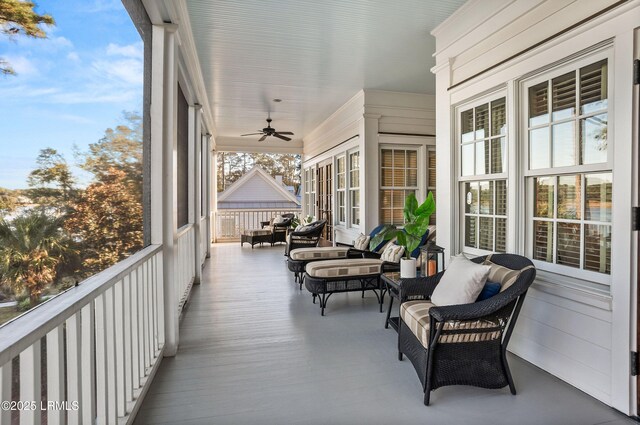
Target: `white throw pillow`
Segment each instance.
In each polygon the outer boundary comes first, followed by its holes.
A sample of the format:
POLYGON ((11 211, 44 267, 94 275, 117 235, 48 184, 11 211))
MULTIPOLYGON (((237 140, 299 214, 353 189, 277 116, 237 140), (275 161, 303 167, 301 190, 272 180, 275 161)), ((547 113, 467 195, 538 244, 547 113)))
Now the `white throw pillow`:
POLYGON ((273 220, 273 224, 281 224, 285 223, 287 219, 286 218, 282 216, 278 216, 273 220))
POLYGON ((473 303, 481 292, 491 268, 490 266, 477 264, 472 262, 462 255, 453 258, 438 284, 433 292, 431 299, 432 303, 437 306, 455 305, 473 303))
POLYGON ((369 244, 370 238, 371 237, 363 234, 361 234, 355 239, 354 244, 354 248, 360 250, 367 250, 369 244))
POLYGON ((401 258, 405 251, 405 247, 393 244, 389 244, 385 249, 381 255, 380 259, 387 262, 394 263, 399 263, 401 258))

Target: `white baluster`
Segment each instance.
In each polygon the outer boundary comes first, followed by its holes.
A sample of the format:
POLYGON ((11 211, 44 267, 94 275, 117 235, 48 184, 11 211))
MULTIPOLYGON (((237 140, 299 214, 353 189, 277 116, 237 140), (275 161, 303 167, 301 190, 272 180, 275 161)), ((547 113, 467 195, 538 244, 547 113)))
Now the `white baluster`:
POLYGON ((132 327, 131 312, 132 304, 131 281, 130 274, 123 279, 123 294, 124 336, 124 353, 125 393, 126 402, 131 402, 133 399, 133 383, 132 366, 133 362, 132 357, 132 327))
POLYGON ((139 348, 140 344, 139 331, 139 312, 138 289, 137 270, 135 270, 130 274, 131 296, 131 310, 132 352, 131 356, 132 360, 132 367, 133 389, 136 389, 140 387, 140 352, 139 348))
POLYGON ((139 266, 136 271, 137 275, 137 283, 136 281, 138 309, 137 313, 138 325, 138 373, 139 381, 146 376, 145 350, 144 349, 144 297, 142 281, 143 277, 142 270, 139 266))
POLYGON ((147 296, 145 300, 147 317, 147 347, 148 355, 147 353, 148 362, 147 367, 151 367, 153 363, 154 355, 155 354, 153 346, 154 333, 153 328, 152 305, 153 300, 152 299, 151 284, 150 284, 152 272, 151 267, 151 261, 147 260, 144 264, 145 271, 146 275, 145 284, 146 292, 147 296))
POLYGON ((163 275, 162 270, 163 258, 162 251, 155 255, 156 263, 156 273, 157 277, 156 281, 158 297, 157 300, 158 322, 158 340, 159 346, 163 346, 165 341, 164 314, 164 306, 163 275))
POLYGON ((96 386, 97 390, 96 394, 97 406, 97 423, 101 425, 110 423, 108 404, 109 394, 107 380, 107 339, 105 294, 100 294, 95 301, 96 340, 96 386))
POLYGON ((143 294, 142 299, 143 299, 142 314, 143 331, 141 335, 143 340, 143 353, 144 363, 145 377, 146 375, 146 369, 151 363, 149 356, 149 348, 148 344, 149 338, 148 316, 149 300, 147 284, 148 272, 147 274, 146 262, 141 265, 142 278, 140 282, 140 286, 143 294))
POLYGON ((93 423, 96 417, 96 387, 95 382, 96 370, 96 359, 97 345, 95 341, 95 334, 94 303, 89 303, 81 309, 81 367, 82 373, 81 377, 82 399, 82 403, 80 406, 82 419, 81 423, 85 424, 89 424, 93 423))
POLYGON ((29 404, 27 407, 20 410, 20 424, 40 425, 42 416, 40 408, 41 398, 41 343, 38 339, 35 343, 23 351, 20 355, 20 400, 29 404))
MULTIPOLYGON (((12 400, 12 361, 7 362, 7 363, 0 367, 0 402, 12 400)), ((0 425, 11 425, 11 409, 0 409, 0 425)))
POLYGON ((124 307, 123 284, 123 280, 119 280, 112 288, 114 295, 114 334, 115 342, 114 346, 115 350, 115 364, 116 386, 116 408, 118 417, 124 417, 126 414, 126 401, 125 378, 125 357, 124 318, 124 307))
POLYGON ((107 378, 107 390, 109 394, 107 406, 111 420, 115 421, 117 417, 117 381, 115 337, 114 300, 114 292, 113 287, 106 290, 104 294, 105 302, 106 341, 107 378))
MULTIPOLYGON (((80 408, 84 405, 82 397, 81 378, 83 373, 81 361, 81 341, 82 341, 80 317, 78 313, 66 320, 66 338, 67 360, 67 401, 72 402, 77 401, 80 408)), ((80 424, 81 411, 68 411, 68 420, 70 424, 80 424)), ((47 340, 47 352, 49 349, 49 340, 47 340)))
MULTIPOLYGON (((48 333, 46 337, 47 373, 47 403, 55 403, 60 407, 65 399, 65 389, 64 380, 65 375, 64 352, 64 342, 62 326, 58 326, 48 333)), ((47 421, 48 425, 61 425, 64 421, 65 409, 59 408, 47 408, 47 421)), ((68 413, 71 417, 76 412, 70 410, 68 413)), ((76 399, 69 395, 67 399, 71 401, 76 399)), ((69 367, 74 364, 69 360, 69 367)), ((69 423, 74 423, 70 420, 69 423)), ((68 385, 72 384, 68 382, 68 385)))

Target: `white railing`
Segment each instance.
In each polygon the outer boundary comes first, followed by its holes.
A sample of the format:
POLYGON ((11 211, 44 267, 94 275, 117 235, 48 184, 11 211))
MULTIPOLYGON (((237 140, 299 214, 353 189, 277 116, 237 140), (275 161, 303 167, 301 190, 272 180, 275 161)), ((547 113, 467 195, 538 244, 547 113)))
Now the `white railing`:
POLYGON ((207 237, 208 231, 207 227, 209 224, 209 219, 203 216, 200 220, 200 249, 201 259, 200 263, 203 264, 206 258, 207 248, 210 241, 207 241, 207 237))
POLYGON ((299 213, 301 210, 289 209, 276 209, 266 210, 244 209, 219 209, 216 213, 216 240, 238 240, 243 230, 255 228, 258 229, 261 227, 261 222, 270 220, 279 215, 289 213, 299 213))
POLYGON ((157 368, 164 346, 164 321, 162 267, 163 262, 161 245, 148 247, 58 296, 38 306, 20 319, 11 322, 0 328, 0 401, 14 403, 0 409, 0 424, 12 424, 12 407, 19 412, 19 424, 39 424, 45 420, 50 425, 65 423, 74 424, 110 424, 131 422, 157 368))
POLYGON ((178 311, 181 312, 188 298, 194 281, 195 273, 195 227, 191 223, 179 229, 177 238, 176 265, 176 277, 175 281, 176 287, 176 292, 178 300, 178 311))

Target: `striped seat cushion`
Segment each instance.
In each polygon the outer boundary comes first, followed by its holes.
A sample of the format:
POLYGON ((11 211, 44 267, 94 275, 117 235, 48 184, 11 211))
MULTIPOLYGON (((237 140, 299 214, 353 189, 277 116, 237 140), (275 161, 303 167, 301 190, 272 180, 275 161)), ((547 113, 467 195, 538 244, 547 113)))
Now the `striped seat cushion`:
POLYGON ((243 232, 244 235, 257 236, 265 235, 269 235, 273 232, 269 229, 245 229, 243 232))
POLYGON ((501 287, 500 292, 502 292, 510 287, 518 278, 523 271, 533 268, 534 267, 530 265, 522 269, 511 269, 494 263, 490 261, 489 257, 482 263, 485 265, 490 265, 490 270, 486 281, 501 283, 501 287))
MULTIPOLYGON (((425 348, 428 348, 429 342, 429 311, 435 305, 429 301, 419 300, 403 302, 400 308, 400 315, 403 321, 425 348)), ((500 331, 494 331, 482 333, 463 333, 441 336, 438 343, 476 342, 492 340, 500 337, 500 331)), ((450 321, 445 323, 443 330, 455 330, 492 328, 497 326, 496 324, 485 320, 476 320, 474 321, 450 321)))
POLYGON ((308 248, 299 248, 295 249, 290 252, 290 258, 293 260, 311 260, 334 259, 346 258, 349 247, 310 247, 308 248))
POLYGON ((378 259, 368 259, 358 258, 356 259, 347 259, 331 260, 317 261, 307 264, 306 269, 307 274, 312 277, 329 278, 331 277, 372 275, 381 273, 382 261, 378 259))

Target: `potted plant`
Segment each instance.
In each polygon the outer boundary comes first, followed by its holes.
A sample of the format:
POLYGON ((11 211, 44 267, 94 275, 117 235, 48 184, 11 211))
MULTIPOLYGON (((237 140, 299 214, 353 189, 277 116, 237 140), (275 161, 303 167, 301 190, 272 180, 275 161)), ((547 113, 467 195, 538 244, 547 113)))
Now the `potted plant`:
POLYGON ((386 241, 396 238, 396 243, 405 248, 405 258, 401 259, 401 277, 406 278, 416 277, 416 259, 411 257, 411 253, 420 245, 422 239, 428 228, 431 214, 435 211, 435 203, 432 192, 429 192, 427 197, 423 203, 419 204, 413 192, 407 196, 403 211, 404 219, 405 223, 403 228, 399 229, 396 226, 390 225, 385 226, 370 242, 370 247, 377 247, 383 240, 386 241))

